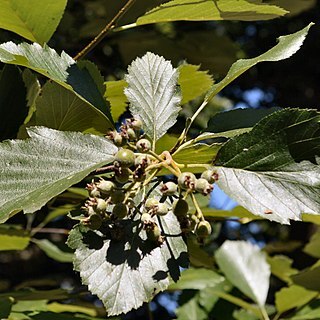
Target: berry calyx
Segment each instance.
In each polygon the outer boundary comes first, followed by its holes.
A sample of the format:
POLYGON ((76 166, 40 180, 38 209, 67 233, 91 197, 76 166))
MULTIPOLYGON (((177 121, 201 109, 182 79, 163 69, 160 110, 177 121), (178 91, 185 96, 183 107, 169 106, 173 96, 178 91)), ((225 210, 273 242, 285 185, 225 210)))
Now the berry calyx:
POLYGON ((179 217, 186 216, 188 212, 189 208, 189 206, 186 200, 182 199, 178 199, 173 202, 172 209, 174 214, 179 217))
POLYGON ((145 139, 140 139, 136 144, 136 146, 139 152, 144 152, 142 153, 148 152, 151 148, 151 142, 149 140, 145 139))
POLYGON ((180 174, 178 178, 178 184, 180 188, 185 190, 190 189, 194 189, 196 180, 196 178, 194 174, 190 172, 184 172, 180 174))
POLYGON ((213 187, 207 180, 203 178, 200 178, 196 180, 195 186, 195 190, 200 193, 206 196, 206 195, 210 194, 213 189, 213 187))
POLYGON ((120 149, 115 156, 115 160, 119 165, 119 166, 123 168, 127 168, 134 165, 135 161, 135 156, 134 152, 128 149, 120 149))
POLYGON ((218 175, 216 171, 211 169, 207 170, 206 170, 201 174, 201 178, 205 179, 206 180, 211 184, 218 180, 218 175))
POLYGON ((96 184, 98 190, 102 193, 106 195, 108 195, 114 190, 116 186, 115 185, 112 181, 108 181, 103 179, 99 179, 101 180, 96 184))

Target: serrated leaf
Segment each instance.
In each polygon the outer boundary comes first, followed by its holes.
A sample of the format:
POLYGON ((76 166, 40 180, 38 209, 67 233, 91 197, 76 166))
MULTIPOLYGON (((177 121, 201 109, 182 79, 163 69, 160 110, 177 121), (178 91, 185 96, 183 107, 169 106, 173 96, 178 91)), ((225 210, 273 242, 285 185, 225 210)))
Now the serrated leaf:
POLYGON ((43 44, 43 43, 48 42, 55 31, 61 19, 68 0, 57 0, 53 1, 49 0, 30 0, 26 1, 22 0, 0 0, 0 5, 1 9, 0 14, 0 28, 14 32, 29 40, 43 44))
POLYGON ((299 14, 310 9, 316 5, 316 0, 307 0, 303 1, 299 0, 267 0, 267 3, 273 5, 279 6, 283 8, 288 11, 287 17, 291 17, 299 14))
POLYGON ((165 216, 160 218, 160 225, 166 237, 164 243, 160 246, 156 246, 146 239, 145 232, 140 227, 140 220, 127 219, 119 221, 118 225, 122 230, 122 238, 113 239, 109 224, 96 232, 89 231, 79 225, 71 231, 68 241, 68 245, 76 250, 74 264, 75 269, 79 271, 83 283, 88 285, 90 291, 98 296, 105 305, 108 315, 116 315, 140 307, 143 302, 151 300, 155 293, 167 289, 170 275, 176 282, 180 274, 179 265, 186 267, 186 246, 181 236, 176 236, 181 233, 180 226, 174 214, 170 212, 165 216))
POLYGON ((318 230, 317 232, 313 234, 310 240, 306 245, 303 250, 306 253, 316 258, 320 258, 320 231, 318 230))
POLYGON ((180 109, 179 104, 181 99, 176 88, 178 77, 178 71, 172 67, 171 63, 163 58, 149 52, 141 58, 137 58, 128 68, 128 73, 125 78, 129 86, 125 89, 125 93, 130 103, 129 108, 133 116, 141 119, 143 123, 143 127, 145 132, 154 142, 166 133, 168 129, 172 127, 176 121, 177 116, 180 109))
POLYGON ((37 72, 45 76, 69 90, 75 94, 86 103, 88 108, 92 108, 106 118, 109 123, 109 127, 113 127, 113 123, 109 109, 103 96, 104 91, 101 86, 103 86, 103 82, 96 68, 93 64, 84 60, 77 64, 72 58, 63 51, 60 56, 57 52, 46 45, 43 47, 36 43, 32 44, 22 43, 17 45, 12 42, 8 42, 0 45, 0 61, 4 63, 24 66, 37 72))
POLYGON ((72 132, 63 132, 41 127, 35 127, 27 129, 31 138, 23 141, 6 141, 0 144, 0 169, 1 177, 3 182, 0 186, 0 205, 1 209, 0 222, 6 221, 10 216, 23 209, 26 213, 31 213, 41 208, 46 202, 66 189, 81 180, 92 171, 105 164, 112 162, 117 148, 107 140, 93 135, 84 135, 80 133, 72 132))
POLYGON ((276 255, 272 257, 268 256, 267 260, 271 268, 271 273, 283 281, 289 284, 291 284, 292 283, 291 276, 298 273, 298 270, 292 267, 293 260, 286 256, 282 255, 276 255))
POLYGON ((295 308, 300 307, 306 304, 311 300, 318 296, 318 292, 312 291, 307 290, 302 287, 295 285, 293 285, 287 288, 283 288, 275 294, 275 301, 276 307, 278 311, 280 314, 291 309, 295 308))
POLYGON ((225 78, 218 83, 212 86, 212 87, 207 94, 205 99, 208 101, 210 100, 225 87, 234 80, 246 71, 258 63, 263 62, 267 62, 278 61, 286 59, 290 57, 298 51, 303 43, 309 30, 314 23, 310 23, 307 27, 295 33, 289 35, 278 37, 278 44, 266 52, 257 57, 249 59, 241 59, 235 62, 231 67, 225 78))
POLYGON ((320 300, 316 300, 311 302, 310 303, 302 308, 293 316, 288 319, 293 320, 318 320, 320 317, 320 300))
POLYGON ((209 75, 207 71, 199 71, 200 66, 193 65, 189 64, 184 64, 178 67, 179 73, 179 79, 178 83, 181 89, 182 99, 181 103, 182 105, 206 93, 210 88, 213 84, 212 76, 209 75))
POLYGON ((0 141, 7 139, 11 139, 16 137, 19 129, 20 125, 22 125, 28 113, 26 97, 26 90, 22 76, 18 68, 14 66, 5 66, 0 74, 0 93, 1 91, 0 100, 0 141))
POLYGON ((264 306, 266 300, 269 287, 270 268, 266 260, 265 254, 256 246, 244 241, 231 241, 227 240, 223 244, 216 252, 215 257, 220 268, 230 282, 259 305, 260 306, 264 306))
POLYGON ((287 11, 281 8, 262 3, 261 0, 255 0, 251 1, 243 0, 226 0, 222 1, 200 0, 173 0, 159 6, 151 10, 137 20, 137 25, 164 22, 184 20, 191 21, 226 20, 240 20, 245 21, 266 20, 275 18, 283 15, 287 13, 287 11))
POLYGON ((47 256, 57 261, 64 263, 69 263, 73 261, 73 253, 63 251, 47 239, 33 239, 32 242, 36 244, 42 251, 44 251, 47 256))
POLYGON ((48 81, 42 88, 42 93, 36 101, 36 107, 35 120, 37 126, 42 126, 63 131, 76 131, 92 133, 105 134, 110 123, 109 122, 104 115, 95 108, 89 108, 86 102, 85 102, 69 90, 53 82, 48 81))
POLYGON ((316 267, 309 268, 300 272, 296 274, 291 277, 294 283, 305 288, 309 290, 318 291, 319 293, 320 289, 320 267, 316 265, 316 267))
POLYGON ((274 113, 264 118, 249 132, 229 140, 220 150, 217 165, 222 166, 218 169, 219 179, 218 183, 222 190, 241 205, 253 213, 268 219, 288 224, 290 219, 301 220, 301 213, 320 214, 320 165, 314 164, 320 151, 320 116, 316 111, 299 109, 286 109, 274 113))

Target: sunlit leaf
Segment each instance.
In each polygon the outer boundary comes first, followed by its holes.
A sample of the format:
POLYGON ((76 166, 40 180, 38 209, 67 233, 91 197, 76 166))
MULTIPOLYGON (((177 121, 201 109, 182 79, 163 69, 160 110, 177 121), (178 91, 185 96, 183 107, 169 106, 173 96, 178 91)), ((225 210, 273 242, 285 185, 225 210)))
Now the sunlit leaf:
POLYGON ((0 229, 0 251, 13 250, 24 250, 28 245, 30 241, 30 237, 22 230, 6 229, 0 229))
POLYGON ((272 19, 283 15, 288 12, 276 6, 264 4, 259 0, 248 1, 246 0, 227 0, 221 1, 199 0, 172 0, 148 12, 137 20, 138 25, 162 22, 175 21, 181 20, 194 21, 223 20, 241 20, 245 21, 264 20, 272 19))
POLYGON ((220 268, 230 282, 259 305, 263 306, 266 300, 269 287, 270 268, 266 260, 265 254, 256 246, 244 241, 231 241, 227 240, 223 244, 216 252, 215 257, 220 268))
POLYGON ((172 127, 176 121, 177 116, 180 109, 179 104, 181 100, 176 87, 178 78, 178 74, 177 70, 173 68, 170 62, 152 53, 149 52, 141 58, 137 58, 128 68, 128 73, 125 78, 129 86, 125 89, 125 93, 130 103, 129 109, 134 116, 140 118, 144 125, 144 130, 154 142, 166 133, 168 129, 172 127))
POLYGON ((23 141, 6 141, 0 144, 0 170, 2 181, 0 188, 0 204, 1 210, 0 221, 3 222, 16 212, 23 210, 27 213, 31 213, 41 208, 46 202, 72 185, 78 182, 95 169, 107 163, 112 162, 117 148, 106 139, 95 136, 72 132, 63 132, 41 127, 34 127, 27 130, 31 138, 23 141))
POLYGON ((306 253, 316 258, 320 258, 320 234, 319 229, 317 232, 313 234, 310 240, 306 245, 303 250, 306 253))
POLYGON ((49 0, 30 0, 26 1, 22 0, 0 0, 0 28, 14 32, 29 40, 43 44, 49 40, 55 31, 61 19, 68 0, 57 0, 53 1, 49 0))
POLYGON ((309 268, 300 272, 296 274, 291 277, 294 283, 305 288, 309 290, 320 291, 320 267, 318 266, 313 268, 309 268))
POLYGON ((291 284, 292 283, 291 276, 300 272, 296 269, 292 267, 293 260, 286 256, 282 255, 276 255, 271 257, 269 256, 268 255, 267 260, 271 268, 271 273, 283 281, 289 284, 291 284))
POLYGON ((125 112, 128 102, 126 95, 124 94, 124 90, 127 86, 127 84, 125 80, 121 80, 117 81, 109 81, 105 82, 106 87, 105 98, 110 102, 111 108, 112 118, 113 116, 114 121, 117 121, 121 114, 125 112))

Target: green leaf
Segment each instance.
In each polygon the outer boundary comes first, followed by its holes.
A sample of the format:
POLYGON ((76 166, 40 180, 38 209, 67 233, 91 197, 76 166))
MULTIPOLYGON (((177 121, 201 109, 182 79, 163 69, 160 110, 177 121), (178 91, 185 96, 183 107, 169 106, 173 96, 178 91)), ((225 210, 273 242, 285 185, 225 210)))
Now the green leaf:
POLYGON ((174 312, 176 312, 177 320, 195 320, 193 319, 202 320, 207 320, 208 318, 208 313, 200 306, 199 302, 200 296, 199 298, 200 293, 196 293, 194 297, 185 302, 181 303, 180 307, 174 312))
POLYGON ((80 133, 72 132, 62 132, 51 129, 39 127, 28 128, 28 133, 31 138, 23 141, 6 141, 0 144, 0 172, 3 182, 0 187, 0 205, 1 209, 0 220, 2 222, 6 221, 10 216, 23 209, 26 213, 31 213, 41 208, 46 202, 72 185, 80 181, 91 172, 102 165, 112 162, 117 149, 113 144, 106 139, 91 135, 84 135, 80 133))
POLYGON ((300 307, 306 304, 311 300, 318 296, 318 292, 312 291, 307 290, 302 287, 295 285, 293 285, 287 288, 283 288, 275 294, 275 301, 276 307, 279 313, 282 313, 291 309, 300 307))
POLYGON ((168 129, 172 127, 176 121, 177 116, 180 109, 179 104, 181 100, 176 88, 178 77, 178 71, 172 67, 171 63, 163 58, 149 52, 141 58, 137 58, 128 68, 128 73, 125 78, 129 86, 125 89, 125 93, 130 103, 129 108, 134 117, 140 118, 144 124, 143 128, 146 133, 153 141, 153 143, 166 133, 168 129))
POLYGON ((30 241, 30 237, 22 230, 6 229, 0 229, 0 251, 11 250, 24 250, 28 245, 30 241))
POLYGON ((288 224, 290 219, 297 220, 301 219, 301 213, 320 214, 320 165, 314 164, 320 151, 320 114, 313 110, 285 109, 274 113, 264 118, 249 132, 229 140, 219 151, 217 165, 222 167, 218 169, 219 179, 218 184, 227 194, 252 213, 268 219, 288 224))
POLYGON ((107 225, 95 232, 90 231, 79 225, 71 231, 67 244, 75 250, 74 268, 79 271, 83 283, 88 285, 90 291, 102 300, 109 316, 127 312, 132 309, 140 307, 144 302, 152 299, 155 294, 166 289, 169 284, 169 275, 173 280, 178 281, 180 273, 179 266, 187 267, 187 259, 186 246, 180 234, 181 232, 179 223, 173 213, 169 212, 166 216, 160 218, 160 226, 166 236, 163 244, 158 246, 150 242, 146 237, 145 231, 141 230, 140 219, 136 220, 130 218, 119 221, 117 225, 107 225), (122 229, 120 238, 115 239, 112 235, 122 229))
MULTIPOLYGON (((269 109, 251 109, 253 108, 241 109, 241 108, 228 111, 220 112, 215 115, 209 120, 208 125, 206 129, 207 132, 220 133, 232 131, 231 132, 235 130, 245 128, 251 128, 264 117, 276 111, 280 110, 280 108, 274 107, 269 109)), ((239 130, 239 134, 244 133, 239 130)))
POLYGON ((317 232, 313 234, 310 240, 306 245, 303 250, 306 253, 316 258, 320 258, 320 231, 318 230, 317 232))
POLYGON ((39 240, 37 239, 33 239, 32 242, 34 242, 41 250, 45 252, 47 256, 57 261, 64 263, 69 263, 73 261, 74 254, 72 253, 63 251, 47 239, 43 239, 39 240))
POLYGON ((314 0, 300 1, 302 0, 267 0, 266 3, 272 5, 280 6, 281 7, 289 12, 286 17, 297 15, 301 13, 310 9, 316 5, 316 1, 314 0))
POLYGON ((223 217, 227 218, 236 217, 240 219, 243 219, 243 222, 248 222, 252 220, 256 220, 261 219, 261 218, 254 215, 246 209, 240 206, 237 206, 231 210, 220 210, 213 208, 208 207, 202 208, 201 209, 205 217, 223 217))
POLYGON ((320 317, 320 300, 315 300, 317 301, 312 301, 312 302, 305 306, 297 312, 294 316, 289 318, 291 320, 318 320, 320 317))
POLYGON ((71 57, 64 52, 60 56, 57 52, 46 45, 43 47, 36 43, 32 44, 22 43, 17 45, 12 42, 8 42, 0 45, 0 61, 4 63, 24 66, 37 72, 45 76, 61 85, 75 94, 81 99, 88 104, 88 108, 94 108, 97 113, 101 112, 101 116, 105 116, 109 123, 108 127, 113 127, 113 123, 110 111, 103 96, 104 91, 103 86, 103 80, 95 66, 91 63, 87 61, 80 61, 77 65, 71 57))
POLYGON ((267 260, 271 268, 271 273, 277 277, 281 280, 289 284, 291 284, 292 283, 291 276, 298 273, 299 272, 297 269, 293 268, 292 267, 293 260, 283 255, 276 255, 272 257, 267 256, 267 260))
POLYGON ((320 267, 316 267, 314 268, 310 268, 303 271, 299 273, 294 275, 291 277, 294 283, 305 288, 309 290, 320 291, 320 267))
POLYGON ((265 254, 256 246, 244 241, 231 241, 227 240, 223 244, 216 252, 215 256, 218 264, 221 270, 232 284, 258 304, 259 306, 263 306, 265 304, 269 287, 270 269, 269 265, 267 263, 265 254))
POLYGON ((164 22, 184 20, 189 21, 227 20, 240 20, 245 21, 266 20, 275 18, 283 15, 287 13, 287 11, 276 6, 271 6, 263 3, 259 0, 248 1, 246 0, 226 0, 222 1, 200 0, 173 0, 151 10, 137 20, 137 25, 164 22))
POLYGON ((44 290, 36 290, 28 288, 27 289, 23 289, 11 292, 0 293, 0 299, 3 298, 8 297, 8 296, 13 298, 16 300, 64 300, 70 298, 70 294, 65 290, 64 289, 44 290))
POLYGON ((42 126, 63 131, 75 131, 105 134, 110 123, 106 117, 96 108, 89 108, 87 103, 65 88, 53 82, 48 81, 42 89, 42 93, 36 101, 36 126, 42 126))
POLYGON ((213 84, 212 76, 209 75, 207 71, 199 71, 200 66, 193 65, 189 64, 184 64, 178 67, 179 73, 179 79, 178 83, 181 89, 182 99, 181 103, 182 105, 206 93, 210 88, 213 84))
POLYGON ((239 320, 259 320, 260 318, 249 311, 248 311, 244 309, 239 309, 241 310, 235 310, 233 313, 233 315, 234 319, 239 320))
POLYGON ((97 316, 97 311, 93 308, 83 306, 79 305, 68 304, 62 303, 53 302, 47 305, 47 310, 53 312, 58 313, 69 312, 74 314, 81 313, 94 317, 97 316))
POLYGON ((8 297, 6 298, 1 298, 0 301, 0 319, 7 319, 10 313, 11 313, 11 309, 13 304, 13 299, 12 299, 8 297))
POLYGON ((16 312, 35 311, 46 311, 47 309, 47 300, 42 299, 40 300, 35 300, 27 301, 29 300, 22 301, 18 301, 13 305, 12 310, 12 311, 16 312))
POLYGON ((190 263, 192 266, 197 267, 204 267, 210 270, 213 266, 214 262, 214 258, 201 248, 195 236, 191 237, 192 236, 188 236, 187 239, 187 244, 190 263))
POLYGON ((5 66, 0 75, 0 93, 1 91, 0 100, 0 141, 2 140, 15 138, 19 129, 20 125, 22 125, 28 113, 26 98, 26 90, 22 76, 18 68, 14 66, 5 66))
POLYGON ((26 1, 22 0, 0 0, 0 5, 1 9, 0 14, 0 28, 14 32, 25 38, 34 42, 43 43, 48 42, 55 31, 61 19, 68 0, 57 0, 53 1, 49 0, 30 0, 26 1))
POLYGON ((257 57, 249 59, 241 59, 235 62, 231 67, 225 78, 218 83, 212 86, 206 96, 206 100, 209 101, 210 100, 225 87, 234 80, 246 71, 258 63, 266 61, 277 61, 289 58, 290 57, 299 50, 304 41, 307 34, 313 23, 310 23, 307 27, 293 34, 288 35, 279 37, 278 44, 266 52, 257 57))
POLYGON ((128 101, 126 95, 124 94, 124 90, 127 86, 127 84, 125 80, 121 80, 117 81, 109 81, 105 82, 106 87, 105 98, 110 102, 112 117, 116 122, 119 118, 126 110, 127 105, 128 101))

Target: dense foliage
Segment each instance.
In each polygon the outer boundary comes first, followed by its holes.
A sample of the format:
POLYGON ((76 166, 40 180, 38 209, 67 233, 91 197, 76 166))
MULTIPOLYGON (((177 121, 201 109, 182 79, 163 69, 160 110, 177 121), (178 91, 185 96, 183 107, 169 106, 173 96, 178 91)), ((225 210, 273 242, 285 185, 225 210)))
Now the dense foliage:
POLYGON ((149 318, 208 319, 320 319, 319 281, 320 167, 320 115, 315 106, 300 108, 288 105, 265 108, 233 108, 233 101, 223 95, 237 91, 234 84, 241 75, 257 65, 285 60, 296 54, 316 26, 310 20, 286 35, 279 37, 277 43, 251 58, 245 58, 238 44, 232 42, 224 31, 236 21, 244 21, 255 28, 254 21, 285 21, 312 8, 316 1, 265 1, 253 0, 191 1, 187 0, 121 1, 107 4, 100 0, 82 2, 38 0, 27 1, 1 0, 0 25, 2 29, 0 49, 0 178, 0 262, 4 267, 0 272, 0 319, 98 319, 112 317, 130 319, 145 316, 149 318), (215 194, 221 189, 238 204, 229 210, 225 205, 219 208, 215 194), (295 241, 290 235, 296 224, 290 225, 293 220, 298 221, 303 241, 295 241), (19 265, 27 265, 18 278, 19 265), (162 308, 161 299, 171 302, 162 308), (95 38, 85 46, 86 38, 95 38))

